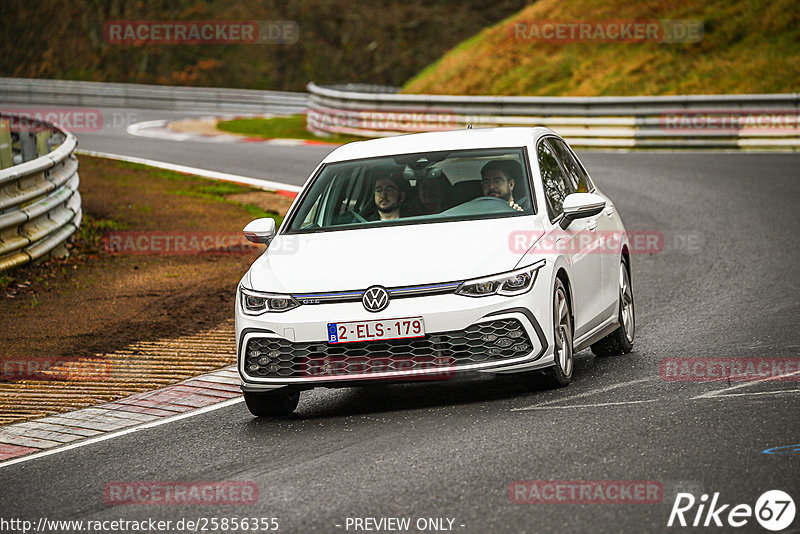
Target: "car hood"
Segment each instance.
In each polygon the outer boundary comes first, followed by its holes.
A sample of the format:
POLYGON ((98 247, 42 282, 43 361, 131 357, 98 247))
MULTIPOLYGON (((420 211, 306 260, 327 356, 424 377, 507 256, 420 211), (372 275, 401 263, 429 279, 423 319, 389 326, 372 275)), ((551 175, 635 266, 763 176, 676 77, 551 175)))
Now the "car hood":
POLYGON ((392 287, 464 280, 512 270, 523 256, 512 245, 513 236, 519 232, 541 232, 542 225, 537 216, 528 216, 486 220, 447 222, 292 235, 279 235, 254 263, 244 281, 251 289, 274 292, 303 293, 364 289, 373 285, 392 287))

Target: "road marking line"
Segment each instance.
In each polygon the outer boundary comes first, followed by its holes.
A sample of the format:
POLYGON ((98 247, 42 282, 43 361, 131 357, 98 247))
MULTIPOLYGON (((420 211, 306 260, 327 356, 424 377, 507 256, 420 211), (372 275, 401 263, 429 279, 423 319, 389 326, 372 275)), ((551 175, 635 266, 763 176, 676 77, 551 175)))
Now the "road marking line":
POLYGON ((243 401, 245 399, 241 396, 236 398, 227 400, 219 403, 204 407, 188 412, 183 413, 129 428, 111 432, 95 437, 91 437, 81 441, 61 447, 50 449, 9 460, 4 462, 0 462, 0 468, 59 453, 122 436, 158 426, 234 405, 243 401))
POLYGON ((710 398, 728 396, 734 396, 732 395, 720 395, 723 393, 771 381, 783 379, 787 377, 800 374, 800 370, 784 375, 769 377, 763 379, 747 382, 733 386, 730 386, 726 388, 708 392, 692 398, 692 400, 704 398, 710 398))
POLYGON ((139 135, 139 131, 143 129, 164 127, 170 121, 166 120, 153 120, 149 121, 141 122, 130 125, 126 129, 126 133, 133 135, 139 135))
POLYGON ((570 401, 576 399, 598 394, 613 390, 622 387, 628 386, 639 383, 654 380, 656 377, 646 377, 627 382, 609 385, 605 387, 587 391, 567 398, 559 398, 522 408, 515 408, 510 411, 522 411, 535 409, 560 402, 570 401))
POLYGON ((800 392, 800 389, 793 389, 789 390, 777 390, 773 391, 753 392, 737 393, 725 394, 710 396, 702 396, 695 397, 690 400, 703 399, 724 399, 728 397, 742 397, 762 395, 779 395, 789 393, 795 393, 800 392))
POLYGON ((103 152, 99 152, 86 150, 76 150, 76 154, 141 164, 187 174, 198 176, 215 180, 238 183, 269 191, 286 191, 296 193, 300 191, 301 187, 294 185, 276 182, 198 168, 158 161, 149 159, 103 152))
POLYGON ((538 410, 561 409, 577 408, 600 407, 612 406, 627 405, 649 403, 658 401, 661 399, 644 399, 645 400, 611 402, 589 404, 573 405, 549 406, 540 406, 528 408, 525 410, 538 410))

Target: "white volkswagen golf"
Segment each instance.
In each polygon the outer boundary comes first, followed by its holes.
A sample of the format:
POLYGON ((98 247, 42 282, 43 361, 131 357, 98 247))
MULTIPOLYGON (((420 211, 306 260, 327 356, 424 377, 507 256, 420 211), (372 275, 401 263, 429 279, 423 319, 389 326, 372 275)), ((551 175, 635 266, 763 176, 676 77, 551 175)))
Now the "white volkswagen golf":
POLYGON ((600 192, 572 150, 557 134, 547 128, 498 128, 415 134, 353 143, 337 148, 316 168, 292 206, 278 232, 272 219, 253 220, 243 231, 249 240, 269 245, 240 281, 235 308, 238 366, 247 407, 256 416, 287 415, 296 408, 301 391, 320 386, 333 387, 362 385, 379 381, 441 380, 484 373, 520 373, 527 383, 561 388, 572 380, 574 352, 590 346, 597 356, 630 352, 635 332, 629 241, 611 200, 600 192))

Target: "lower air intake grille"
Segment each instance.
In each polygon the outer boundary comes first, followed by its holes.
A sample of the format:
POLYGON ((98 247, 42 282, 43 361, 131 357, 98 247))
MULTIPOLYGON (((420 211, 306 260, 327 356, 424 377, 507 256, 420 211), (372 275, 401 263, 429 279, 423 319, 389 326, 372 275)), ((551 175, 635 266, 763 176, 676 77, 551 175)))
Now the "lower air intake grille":
POLYGON ((307 378, 344 376, 383 373, 396 373, 400 376, 437 368, 455 367, 481 363, 502 361, 529 354, 532 350, 531 341, 521 323, 516 319, 500 319, 469 326, 466 330, 429 334, 421 338, 370 341, 336 344, 329 344, 325 342, 294 343, 282 338, 251 338, 245 348, 245 372, 252 377, 278 378, 307 378))

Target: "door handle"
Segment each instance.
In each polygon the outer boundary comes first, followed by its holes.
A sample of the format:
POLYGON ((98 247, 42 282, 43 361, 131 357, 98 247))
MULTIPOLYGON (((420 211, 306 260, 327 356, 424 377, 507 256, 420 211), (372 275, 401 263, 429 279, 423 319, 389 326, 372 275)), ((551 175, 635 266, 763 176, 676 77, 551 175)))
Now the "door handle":
POLYGON ((596 230, 598 224, 596 220, 592 220, 587 222, 587 229, 591 231, 592 231, 596 230))
POLYGON ((604 210, 604 214, 609 217, 612 217, 614 213, 614 209, 613 206, 611 207, 609 207, 604 210))

